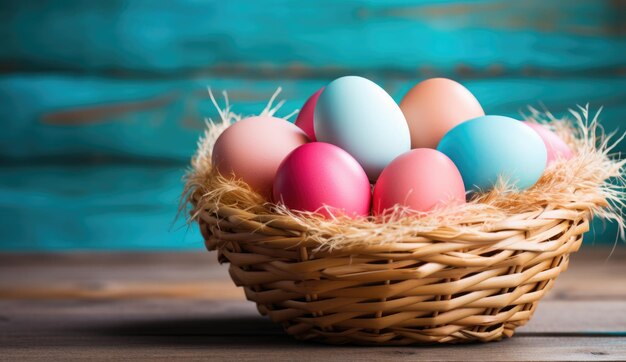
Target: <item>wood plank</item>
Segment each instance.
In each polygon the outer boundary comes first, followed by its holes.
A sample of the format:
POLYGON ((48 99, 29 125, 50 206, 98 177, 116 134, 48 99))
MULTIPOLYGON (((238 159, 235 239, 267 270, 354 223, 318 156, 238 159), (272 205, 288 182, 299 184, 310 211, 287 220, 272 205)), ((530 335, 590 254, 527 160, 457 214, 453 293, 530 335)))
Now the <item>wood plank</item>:
MULTIPOLYGON (((129 158, 147 160, 172 160, 186 163, 194 151, 206 117, 217 119, 218 115, 209 99, 206 87, 211 86, 217 93, 227 89, 235 112, 246 115, 259 114, 277 87, 282 86, 284 90, 280 97, 287 100, 279 116, 285 116, 299 108, 307 97, 328 82, 330 78, 298 80, 279 78, 269 80, 245 79, 234 77, 210 77, 155 81, 137 80, 124 80, 87 76, 71 76, 61 74, 0 76, 0 116, 4 121, 0 139, 0 160, 32 158, 47 159, 58 157, 87 160, 95 158, 129 158)), ((566 114, 568 108, 589 102, 594 110, 605 105, 602 120, 607 131, 617 129, 626 115, 626 77, 574 77, 565 79, 537 78, 460 79, 480 100, 487 113, 518 117, 530 104, 539 108, 543 104, 556 114, 566 114)), ((395 79, 367 73, 358 73, 374 79, 399 101, 408 89, 424 77, 395 79)), ((622 143, 616 151, 626 152, 626 143, 622 143)))
POLYGON ((56 165, 36 163, 22 166, 0 167, 0 246, 1 250, 37 250, 136 249, 166 250, 179 249, 204 249, 203 243, 196 226, 188 227, 185 222, 185 214, 177 220, 178 200, 183 188, 181 178, 185 170, 183 165, 128 163, 96 163, 86 164, 77 163, 56 165))
POLYGON ((574 256, 570 269, 560 277, 548 298, 542 301, 533 319, 513 339, 493 344, 458 346, 367 348, 355 347, 339 347, 299 342, 284 334, 280 327, 259 316, 253 304, 229 292, 236 288, 227 281, 226 266, 218 266, 212 253, 140 253, 0 254, 0 360, 42 360, 74 358, 83 359, 96 356, 101 359, 140 358, 198 358, 252 360, 263 358, 273 360, 311 359, 372 360, 392 359, 399 360, 462 360, 466 361, 501 360, 505 361, 552 360, 623 360, 626 356, 626 297, 623 293, 626 277, 626 248, 619 248, 606 262, 610 249, 585 249, 574 256), (10 293, 11 287, 22 286, 33 289, 70 282, 77 289, 88 291, 107 290, 106 283, 142 286, 159 281, 164 292, 183 282, 197 283, 197 295, 169 293, 138 295, 131 292, 125 294, 57 296, 22 296, 16 300, 10 293), (219 281, 224 282, 215 294, 207 294, 206 290, 219 281), (206 283, 204 292, 199 291, 202 280, 206 283), (580 289, 569 290, 576 284, 580 289))
POLYGON ((529 324, 521 329, 514 339, 495 344, 454 347, 392 347, 394 354, 387 356, 388 348, 335 347, 298 342, 283 333, 280 327, 259 316, 251 303, 240 301, 218 301, 167 299, 148 299, 144 300, 130 300, 0 301, 0 330, 0 343, 3 351, 1 359, 34 358, 69 355, 83 357, 98 355, 112 358, 152 356, 154 349, 159 350, 158 356, 211 356, 215 358, 257 358, 261 355, 272 360, 293 359, 305 350, 308 357, 316 360, 346 353, 356 359, 369 358, 380 360, 395 355, 416 357, 416 352, 421 359, 468 360, 621 360, 626 352, 626 335, 624 320, 611 324, 612 316, 623 316, 626 311, 623 300, 620 306, 598 302, 564 302, 559 305, 546 301, 529 324), (603 311, 589 314, 584 311, 603 311), (579 321, 573 326, 569 321, 579 321))
POLYGON ((185 336, 174 338, 167 336, 148 337, 140 336, 125 336, 116 338, 104 338, 97 343, 87 338, 81 337, 48 340, 42 339, 23 338, 19 346, 9 345, 3 348, 2 359, 8 360, 65 360, 69 358, 79 360, 89 359, 110 360, 130 359, 175 360, 183 359, 229 361, 256 361, 260 360, 279 361, 292 361, 296 359, 300 361, 379 361, 383 360, 404 361, 426 360, 434 361, 618 361, 626 359, 626 344, 624 338, 548 337, 515 338, 494 344, 418 347, 374 347, 330 346, 300 343, 286 338, 278 338, 274 336, 258 336, 235 338, 230 336, 216 338, 185 336))
POLYGON ((626 11, 619 1, 552 1, 510 2, 498 0, 465 3, 458 1, 418 2, 403 0, 356 0, 348 2, 325 0, 291 6, 282 0, 225 2, 180 0, 164 2, 118 0, 96 3, 80 0, 72 0, 56 5, 33 2, 3 2, 0 8, 0 36, 4 39, 0 60, 8 70, 57 70, 102 71, 119 74, 137 71, 141 74, 186 73, 207 69, 211 73, 236 72, 247 69, 247 74, 272 75, 274 70, 293 76, 305 76, 333 73, 337 71, 388 68, 388 74, 414 74, 422 70, 456 71, 460 73, 473 69, 485 74, 558 73, 573 74, 585 69, 602 74, 621 72, 626 61, 623 18, 626 11))
MULTIPOLYGON (((242 293, 238 296, 231 295, 228 290, 230 286, 225 285, 224 293, 214 293, 210 298, 202 299, 182 296, 174 297, 165 295, 134 298, 130 293, 124 298, 110 298, 89 299, 76 295, 62 299, 13 299, 0 297, 2 327, 14 334, 34 333, 42 336, 54 334, 59 328, 59 319, 72 328, 60 328, 68 332, 96 326, 102 329, 119 330, 121 335, 134 334, 180 334, 204 336, 283 335, 282 328, 259 314, 254 303, 245 300, 242 293), (30 331, 36 323, 37 331, 30 331)), ((626 300, 595 300, 575 301, 546 299, 541 301, 536 313, 528 324, 519 329, 517 334, 523 336, 626 336, 626 300)))
MULTIPOLYGON (((132 163, 103 162, 58 164, 40 161, 24 165, 0 165, 0 250, 27 251, 82 250, 175 250, 204 249, 203 241, 195 224, 188 227, 185 223, 185 214, 177 219, 178 199, 183 187, 181 179, 186 166, 175 163, 145 163, 137 160, 132 163)), ((617 231, 615 224, 604 225, 601 220, 594 220, 593 230, 586 235, 585 244, 613 245, 617 231)))
MULTIPOLYGON (((135 299, 159 297, 172 298, 191 298, 205 300, 242 299, 243 293, 230 282, 227 271, 227 265, 218 265, 215 253, 199 252, 154 253, 121 253, 117 252, 44 254, 0 253, 0 298, 11 299, 58 299, 77 298, 100 299, 135 299)), ((544 299, 559 301, 626 301, 626 247, 620 244, 612 254, 609 248, 583 247, 582 251, 573 255, 569 270, 559 277, 555 287, 544 299)))

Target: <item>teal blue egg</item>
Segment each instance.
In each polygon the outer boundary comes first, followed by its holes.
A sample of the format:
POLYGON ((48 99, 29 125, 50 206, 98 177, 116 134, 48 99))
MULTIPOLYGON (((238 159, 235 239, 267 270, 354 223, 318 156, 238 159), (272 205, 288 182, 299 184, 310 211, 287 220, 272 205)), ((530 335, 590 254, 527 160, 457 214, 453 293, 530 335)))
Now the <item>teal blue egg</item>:
POLYGON ((490 190, 494 186, 500 176, 521 191, 534 185, 544 172, 547 160, 547 153, 545 145, 537 133, 520 121, 505 116, 482 116, 462 123, 450 130, 442 139, 437 148, 441 152, 447 155, 455 164, 461 173, 466 189, 490 190))
POLYGON ((361 165, 371 181, 375 181, 383 169, 396 157, 410 150, 410 132, 405 118, 399 107, 388 93, 372 81, 358 76, 345 76, 335 80, 328 84, 318 99, 314 113, 314 131, 318 141, 334 144, 351 154, 361 165))

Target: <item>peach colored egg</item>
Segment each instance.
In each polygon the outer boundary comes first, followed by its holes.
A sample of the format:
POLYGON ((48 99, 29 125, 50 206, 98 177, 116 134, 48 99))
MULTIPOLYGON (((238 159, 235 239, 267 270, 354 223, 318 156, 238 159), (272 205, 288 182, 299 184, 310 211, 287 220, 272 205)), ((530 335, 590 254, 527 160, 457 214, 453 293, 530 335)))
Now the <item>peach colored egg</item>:
POLYGON ((244 181, 253 189, 269 200, 272 193, 272 185, 278 166, 289 153, 299 146, 309 141, 305 133, 298 127, 286 120, 273 117, 260 116, 247 118, 233 124, 220 135, 214 146, 212 156, 212 162, 221 174, 227 177, 231 176, 244 181))
POLYGON ((427 212, 438 206, 450 204, 460 204, 465 203, 465 190, 463 180, 459 171, 452 161, 444 154, 436 150, 426 148, 414 149, 395 158, 382 172, 376 183, 373 193, 373 215, 383 215, 397 204, 418 212, 427 212))
POLYGON ((444 78, 432 78, 421 82, 412 88, 404 97, 400 103, 400 107, 406 118, 411 134, 411 148, 436 148, 439 142, 448 131, 460 123, 485 114, 480 104, 470 91, 462 85, 452 80, 444 78))
POLYGON ((547 165, 549 165, 553 162, 559 159, 567 160, 572 158, 574 155, 570 148, 558 135, 542 125, 534 123, 522 122, 530 127, 540 136, 546 147, 547 153, 547 165))
POLYGON ((298 114, 295 124, 303 130, 307 135, 311 141, 316 141, 315 133, 314 128, 314 112, 317 101, 320 95, 324 91, 324 86, 315 93, 306 101, 298 114))
POLYGON ((299 147, 289 154, 281 164, 276 174, 273 191, 274 200, 285 205, 293 210, 316 212, 326 217, 343 215, 351 217, 366 216, 370 213, 371 189, 367 175, 359 163, 348 153, 335 145, 319 142, 312 142, 299 147))

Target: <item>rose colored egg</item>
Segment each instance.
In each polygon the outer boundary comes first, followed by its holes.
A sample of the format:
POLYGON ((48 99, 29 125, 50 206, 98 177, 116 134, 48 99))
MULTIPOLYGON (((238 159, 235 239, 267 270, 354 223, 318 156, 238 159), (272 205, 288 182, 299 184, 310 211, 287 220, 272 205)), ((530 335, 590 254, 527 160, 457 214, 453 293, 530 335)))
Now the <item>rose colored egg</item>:
POLYGON ((287 156, 278 168, 273 189, 274 200, 285 205, 293 210, 317 212, 326 217, 345 215, 350 217, 367 216, 370 208, 371 194, 370 185, 366 173, 360 165, 350 154, 338 147, 331 144, 319 142, 314 142, 300 146, 287 156))
POLYGON ((562 159, 567 160, 572 158, 574 154, 570 148, 558 135, 542 125, 528 122, 522 122, 530 127, 540 136, 546 147, 547 153, 547 164, 549 165, 558 159, 562 159))
POLYGON ((373 215, 382 215, 397 204, 416 211, 427 212, 438 206, 449 204, 460 204, 465 202, 465 190, 463 180, 459 171, 452 161, 444 154, 436 150, 426 148, 414 149, 395 158, 382 172, 374 187, 373 196, 373 215))
POLYGON ((439 142, 448 131, 460 123, 470 119, 485 115, 481 105, 469 90, 462 85, 452 80, 444 78, 432 78, 421 82, 412 88, 404 97, 400 103, 400 107, 406 118, 410 131, 412 148, 436 148, 439 142))
POLYGON ((223 176, 233 176, 244 181, 253 189, 269 200, 271 196, 274 177, 279 165, 288 154, 299 146, 308 142, 308 138, 302 130, 287 120, 271 117, 260 116, 247 118, 233 124, 220 135, 214 146, 212 156, 212 163, 223 176))
POLYGON ((324 88, 322 87, 307 100, 302 107, 295 122, 295 124, 303 130, 307 135, 311 141, 316 141, 315 133, 314 128, 314 112, 317 101, 324 88))

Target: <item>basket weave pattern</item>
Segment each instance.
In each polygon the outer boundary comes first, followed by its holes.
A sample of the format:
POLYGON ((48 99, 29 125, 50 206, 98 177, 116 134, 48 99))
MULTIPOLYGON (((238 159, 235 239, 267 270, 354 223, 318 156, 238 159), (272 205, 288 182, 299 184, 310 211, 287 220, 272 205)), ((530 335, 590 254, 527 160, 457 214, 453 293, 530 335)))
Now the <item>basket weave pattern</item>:
POLYGON ((390 345, 433 343, 488 342, 512 336, 515 329, 530 320, 538 302, 552 286, 557 276, 568 267, 569 254, 578 250, 582 241, 582 234, 588 230, 590 217, 589 204, 574 202, 556 209, 547 206, 543 209, 514 215, 488 228, 473 227, 464 232, 443 227, 417 234, 410 238, 380 245, 368 245, 330 250, 320 249, 319 242, 307 237, 307 229, 286 215, 257 214, 218 204, 205 205, 196 216, 208 250, 218 250, 220 262, 230 262, 230 275, 236 284, 244 288, 247 299, 256 303, 260 312, 284 326, 286 331, 299 339, 339 344, 344 343, 390 345))

